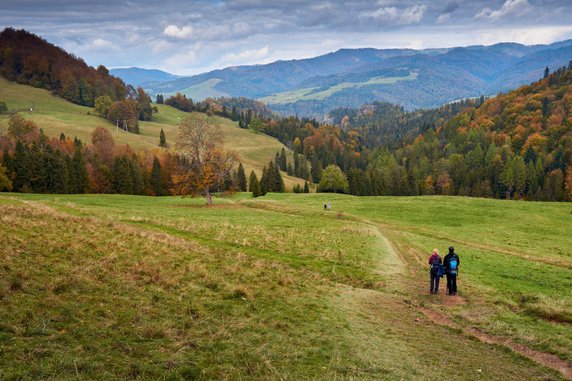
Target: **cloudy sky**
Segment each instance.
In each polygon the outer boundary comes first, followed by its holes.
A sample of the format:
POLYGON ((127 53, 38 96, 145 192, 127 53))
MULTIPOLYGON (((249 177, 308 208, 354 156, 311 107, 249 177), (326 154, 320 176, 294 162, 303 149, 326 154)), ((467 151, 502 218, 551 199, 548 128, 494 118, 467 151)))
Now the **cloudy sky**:
POLYGON ((572 0, 322 0, 234 0, 203 1, 145 0, 0 0, 0 27, 25 28, 83 58, 91 65, 103 64, 109 68, 135 66, 161 69, 176 74, 193 74, 234 65, 266 63, 281 59, 306 58, 345 48, 367 47, 384 48, 396 47, 423 48, 461 46, 509 41, 528 44, 547 43, 572 38, 572 0))

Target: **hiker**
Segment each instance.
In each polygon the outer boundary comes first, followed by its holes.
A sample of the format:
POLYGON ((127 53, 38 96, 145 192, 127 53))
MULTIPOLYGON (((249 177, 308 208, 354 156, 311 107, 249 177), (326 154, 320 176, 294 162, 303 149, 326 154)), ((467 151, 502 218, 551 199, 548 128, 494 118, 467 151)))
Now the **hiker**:
POLYGON ((459 256, 455 252, 454 246, 449 246, 449 253, 445 256, 444 260, 444 264, 445 272, 447 279, 447 289, 449 295, 456 295, 457 291, 457 285, 456 280, 458 273, 460 262, 459 256))
POLYGON ((436 248, 434 248, 428 262, 430 266, 430 294, 437 294, 439 289, 439 285, 440 279, 443 275, 442 259, 439 255, 439 250, 436 248))
POLYGON ((328 207, 327 205, 329 211, 330 209, 331 211, 331 202, 328 202, 328 207))
POLYGON ((328 210, 327 209, 327 205, 328 204, 324 203, 324 211, 328 210))

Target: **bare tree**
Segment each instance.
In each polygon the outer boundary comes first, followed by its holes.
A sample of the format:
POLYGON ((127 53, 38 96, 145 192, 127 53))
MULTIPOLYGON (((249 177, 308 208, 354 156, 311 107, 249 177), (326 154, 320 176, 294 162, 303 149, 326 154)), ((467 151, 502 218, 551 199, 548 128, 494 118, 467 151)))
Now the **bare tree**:
POLYGON ((238 156, 235 152, 223 150, 223 136, 219 127, 210 118, 193 116, 182 121, 179 127, 178 139, 176 143, 176 149, 179 156, 178 160, 179 164, 178 172, 173 177, 174 191, 184 196, 205 196, 208 205, 212 205, 212 190, 227 179, 238 160, 238 156))

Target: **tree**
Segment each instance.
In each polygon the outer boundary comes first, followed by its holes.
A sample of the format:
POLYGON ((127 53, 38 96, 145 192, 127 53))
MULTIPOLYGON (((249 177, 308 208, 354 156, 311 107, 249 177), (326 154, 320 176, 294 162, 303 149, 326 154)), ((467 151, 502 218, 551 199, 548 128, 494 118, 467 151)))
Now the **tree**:
POLYGON ((70 193, 84 193, 87 188, 88 184, 88 176, 80 146, 75 146, 74 154, 71 160, 71 169, 70 173, 71 179, 70 193))
POLYGON ((223 139, 221 130, 211 119, 203 117, 191 117, 182 121, 179 127, 178 140, 176 144, 176 149, 179 155, 179 165, 178 172, 172 176, 175 193, 185 196, 205 196, 207 205, 212 205, 212 190, 223 183, 229 176, 238 158, 236 153, 223 150, 223 139))
POLYGON ((306 193, 310 193, 309 188, 308 180, 307 182, 306 180, 304 184, 304 188, 303 192, 306 193))
POLYGON ((0 102, 0 114, 4 114, 8 112, 8 108, 5 102, 1 101, 0 102))
POLYGON ((257 178, 254 178, 254 180, 252 184, 251 185, 251 190, 253 197, 257 198, 255 197, 263 196, 264 194, 261 189, 261 186, 257 178))
POLYGON ((139 132, 137 115, 131 102, 127 101, 119 101, 112 104, 108 111, 107 115, 107 119, 118 126, 118 127, 130 132, 139 134, 139 132))
POLYGON ((92 133, 92 143, 94 151, 104 163, 109 164, 112 162, 114 149, 115 145, 114 140, 110 132, 107 128, 101 127, 97 127, 92 133))
POLYGON ((567 200, 572 201, 572 166, 569 166, 566 171, 565 184, 565 195, 567 200))
POLYGON ((163 104, 164 102, 164 98, 162 94, 157 94, 156 99, 156 103, 159 104, 163 104))
POLYGON ((8 172, 5 166, 0 165, 0 191, 11 191, 12 189, 12 182, 8 175, 8 172))
POLYGON ((154 157, 153 162, 150 181, 151 188, 153 192, 156 196, 161 196, 165 194, 165 188, 163 182, 162 170, 161 165, 157 157, 154 157))
POLYGON ((10 116, 8 123, 8 135, 18 140, 28 141, 33 139, 33 138, 38 132, 38 128, 36 124, 32 121, 24 119, 21 115, 16 113, 10 116))
POLYGON ((285 149, 283 146, 281 152, 279 159, 279 163, 280 169, 282 171, 287 171, 287 158, 286 154, 285 149))
POLYGON ((347 193, 349 189, 348 181, 345 175, 339 167, 335 165, 329 165, 323 172, 318 188, 318 192, 332 192, 336 193, 339 192, 343 193, 347 193))
POLYGON ((253 192, 254 188, 254 183, 255 181, 258 182, 258 179, 254 171, 252 170, 249 176, 249 183, 248 190, 251 192, 253 192))
POLYGON ((168 146, 167 145, 166 141, 166 137, 163 129, 161 129, 160 132, 160 137, 159 146, 164 147, 168 146))
POLYGON ((151 121, 152 117, 153 111, 151 104, 151 99, 149 95, 139 86, 136 91, 137 93, 137 103, 136 107, 139 120, 146 121, 151 121))
POLYGON ((113 102, 110 96, 106 95, 104 96, 100 96, 95 99, 94 111, 99 114, 103 116, 105 118, 107 118, 108 113, 113 103, 113 102))
POLYGON ((241 162, 239 165, 237 172, 237 178, 238 184, 237 184, 240 191, 245 192, 247 189, 247 185, 245 173, 241 162))
POLYGON ((543 78, 546 79, 549 75, 550 74, 550 70, 548 66, 546 66, 544 71, 544 75, 543 78))

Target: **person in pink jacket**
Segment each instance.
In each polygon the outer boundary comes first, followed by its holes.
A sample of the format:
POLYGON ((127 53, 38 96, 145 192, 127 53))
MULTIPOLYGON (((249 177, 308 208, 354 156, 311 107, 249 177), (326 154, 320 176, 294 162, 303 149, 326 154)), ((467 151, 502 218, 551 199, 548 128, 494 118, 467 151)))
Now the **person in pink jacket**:
POLYGON ((435 248, 432 252, 432 254, 429 258, 428 264, 430 265, 430 293, 434 294, 438 293, 439 287, 439 283, 440 279, 443 275, 443 271, 442 260, 439 254, 439 250, 435 248))

